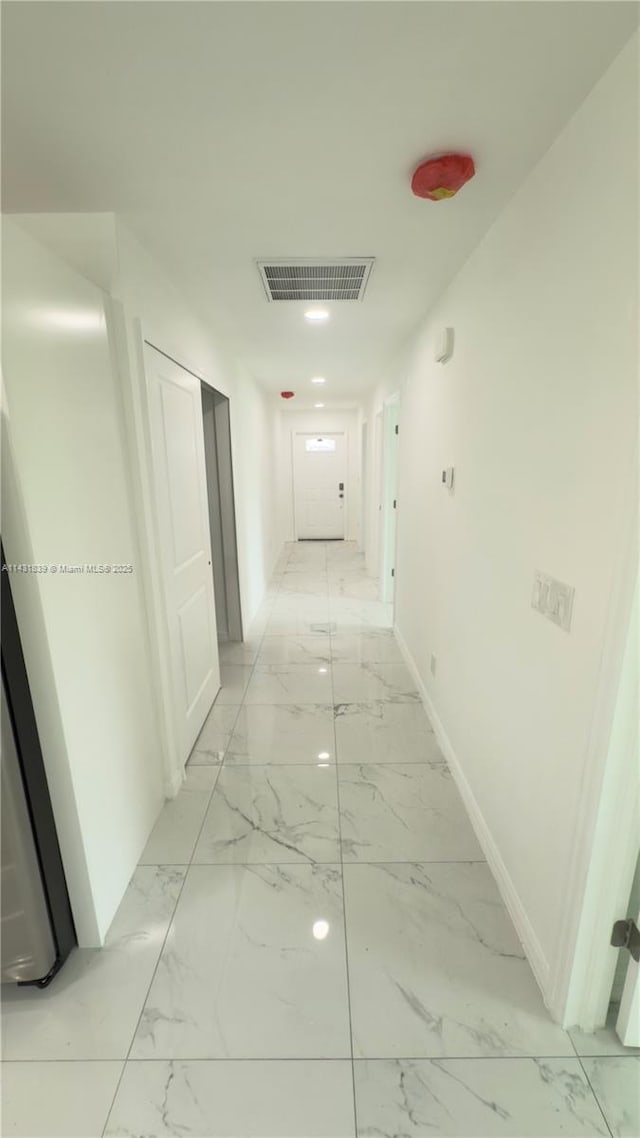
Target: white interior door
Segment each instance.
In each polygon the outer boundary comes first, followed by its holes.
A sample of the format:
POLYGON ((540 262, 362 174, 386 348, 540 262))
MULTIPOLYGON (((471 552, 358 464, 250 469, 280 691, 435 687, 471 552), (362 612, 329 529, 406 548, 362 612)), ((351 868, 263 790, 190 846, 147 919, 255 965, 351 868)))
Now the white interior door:
POLYGON ((186 761, 220 686, 208 509, 200 380, 149 345, 145 345, 152 455, 153 460, 157 518, 171 666, 173 705, 181 762, 186 761))
MULTIPOLYGON (((630 951, 627 967, 625 982, 616 1025, 617 1034, 624 1045, 630 1047, 640 1047, 640 960, 636 959, 638 949, 636 944, 633 955, 630 951)), ((636 928, 640 928, 640 912, 636 919, 636 928)))
POLYGON ((294 436, 293 460, 294 476, 295 526, 297 539, 345 539, 346 467, 346 444, 344 434, 337 433, 317 435, 298 433, 294 436))

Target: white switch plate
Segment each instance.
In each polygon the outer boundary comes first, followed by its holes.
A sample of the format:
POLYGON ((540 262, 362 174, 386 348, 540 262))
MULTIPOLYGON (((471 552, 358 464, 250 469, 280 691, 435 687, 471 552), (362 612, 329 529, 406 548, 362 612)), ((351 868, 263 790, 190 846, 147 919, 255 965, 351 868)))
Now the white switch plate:
POLYGON ((570 631, 575 591, 574 587, 555 579, 540 571, 535 571, 532 601, 532 607, 553 622, 566 631, 570 631))

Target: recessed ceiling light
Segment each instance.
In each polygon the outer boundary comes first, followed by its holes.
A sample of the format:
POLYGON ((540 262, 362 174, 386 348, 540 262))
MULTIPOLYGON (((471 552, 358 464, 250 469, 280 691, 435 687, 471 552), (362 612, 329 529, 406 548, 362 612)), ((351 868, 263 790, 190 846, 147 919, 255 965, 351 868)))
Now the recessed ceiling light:
POLYGON ((324 309, 309 309, 304 314, 306 319, 311 322, 316 323, 326 321, 329 317, 329 312, 324 309))
POLYGON ((316 376, 311 379, 312 384, 319 385, 324 384, 325 382, 325 377, 320 376, 316 376))
POLYGON ((315 409, 321 409, 325 407, 324 403, 315 403, 314 406, 315 409))

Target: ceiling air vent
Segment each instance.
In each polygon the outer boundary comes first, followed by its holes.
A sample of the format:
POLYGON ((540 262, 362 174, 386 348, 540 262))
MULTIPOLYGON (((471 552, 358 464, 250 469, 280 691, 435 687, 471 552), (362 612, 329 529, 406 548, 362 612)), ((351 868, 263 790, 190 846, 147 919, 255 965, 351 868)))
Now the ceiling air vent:
POLYGON ((362 301, 375 258, 344 258, 329 261, 309 260, 275 260, 257 262, 261 278, 269 301, 362 301))

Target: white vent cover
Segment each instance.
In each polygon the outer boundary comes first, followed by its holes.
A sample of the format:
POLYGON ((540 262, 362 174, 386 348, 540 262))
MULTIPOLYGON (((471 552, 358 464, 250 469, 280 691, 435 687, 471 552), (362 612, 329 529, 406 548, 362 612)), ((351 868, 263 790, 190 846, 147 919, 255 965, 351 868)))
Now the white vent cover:
POLYGON ((258 268, 269 301, 362 301, 375 258, 344 258, 327 261, 301 259, 258 261, 258 268))

